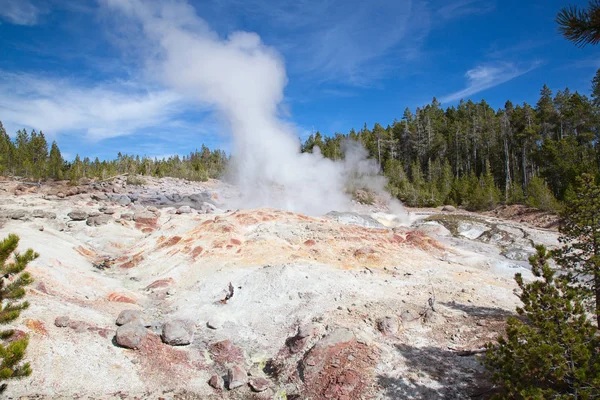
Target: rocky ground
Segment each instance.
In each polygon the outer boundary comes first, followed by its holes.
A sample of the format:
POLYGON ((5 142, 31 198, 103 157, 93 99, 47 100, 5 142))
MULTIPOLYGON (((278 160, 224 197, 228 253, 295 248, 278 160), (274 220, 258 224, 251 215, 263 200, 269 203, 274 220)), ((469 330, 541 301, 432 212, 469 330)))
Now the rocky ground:
POLYGON ((31 377, 9 384, 7 398, 166 399, 439 399, 486 398, 492 392, 476 351, 501 333, 504 319, 513 313, 517 300, 513 276, 516 271, 530 278, 526 261, 534 243, 557 245, 557 233, 532 222, 495 214, 479 215, 448 208, 409 210, 409 218, 394 219, 383 204, 355 205, 355 210, 314 217, 273 209, 230 210, 227 204, 237 196, 235 189, 219 181, 192 183, 168 178, 151 179, 141 186, 127 185, 125 178, 73 187, 60 183, 37 186, 0 181, 0 236, 16 232, 21 238, 20 249, 33 248, 41 255, 29 268, 36 280, 27 293, 31 305, 14 327, 31 335, 28 356, 34 372, 31 377))

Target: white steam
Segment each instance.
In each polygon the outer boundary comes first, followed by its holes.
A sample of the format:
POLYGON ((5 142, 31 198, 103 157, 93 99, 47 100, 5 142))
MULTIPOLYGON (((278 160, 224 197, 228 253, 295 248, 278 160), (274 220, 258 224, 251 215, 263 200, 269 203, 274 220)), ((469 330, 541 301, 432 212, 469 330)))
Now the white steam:
POLYGON ((287 79, 283 59, 276 51, 262 43, 258 35, 246 32, 235 32, 223 39, 209 29, 205 22, 197 16, 193 7, 183 1, 103 0, 105 4, 130 18, 141 27, 141 35, 148 47, 145 62, 149 71, 179 93, 215 107, 229 125, 233 136, 233 156, 235 160, 235 178, 243 197, 240 205, 247 207, 269 206, 316 215, 333 210, 349 210, 351 202, 344 189, 348 178, 353 177, 373 190, 382 191, 385 181, 383 177, 377 177, 378 167, 372 160, 367 160, 365 151, 358 146, 347 145, 345 162, 336 162, 322 157, 318 150, 313 153, 300 153, 299 141, 292 128, 278 117, 278 108, 282 100, 287 79), (365 174, 373 179, 364 180, 365 174))

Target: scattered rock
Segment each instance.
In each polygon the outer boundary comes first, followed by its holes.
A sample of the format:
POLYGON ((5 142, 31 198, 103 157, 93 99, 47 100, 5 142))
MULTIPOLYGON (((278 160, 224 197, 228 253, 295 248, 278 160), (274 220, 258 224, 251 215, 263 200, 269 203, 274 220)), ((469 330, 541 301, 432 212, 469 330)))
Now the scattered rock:
POLYGON ((56 195, 57 197, 62 199, 66 197, 65 193, 61 192, 58 192, 56 195))
POLYGON ((52 212, 48 212, 38 209, 34 210, 33 209, 32 216, 35 218, 56 219, 56 214, 52 212))
POLYGON ((91 198, 94 200, 99 201, 104 201, 108 200, 108 196, 106 194, 102 193, 98 193, 96 194, 92 194, 91 198))
POLYGON ((87 220, 86 224, 89 226, 99 226, 108 224, 112 219, 110 215, 98 215, 100 216, 89 217, 87 220))
POLYGON ((102 207, 98 210, 101 212, 108 215, 112 215, 116 213, 116 209, 114 208, 102 207))
POLYGON ((54 323, 56 327, 67 327, 69 323, 70 319, 68 316, 60 316, 56 318, 54 323))
POLYGON ((221 377, 217 375, 214 375, 209 379, 208 384, 215 389, 220 390, 224 387, 224 383, 222 378, 221 377))
POLYGON ((377 328, 382 334, 387 335, 397 335, 399 328, 399 323, 397 317, 384 317, 377 320, 377 328))
POLYGON ((118 345, 128 348, 133 349, 137 349, 140 347, 142 340, 147 334, 147 332, 143 325, 138 321, 133 321, 119 327, 116 332, 115 338, 118 345))
POLYGON ((235 365, 228 369, 228 390, 232 390, 242 386, 246 384, 247 380, 247 373, 240 365, 235 365))
POLYGON ((88 213, 82 210, 74 210, 67 214, 69 218, 74 221, 82 221, 87 219, 89 215, 88 214, 88 213))
POLYGON ((144 326, 148 326, 142 315, 141 311, 137 310, 129 309, 121 311, 115 323, 120 326, 128 323, 137 321, 144 326))
POLYGON ((260 377, 254 377, 256 378, 251 378, 249 381, 249 385, 253 391, 258 392, 262 392, 266 390, 270 387, 271 383, 268 379, 260 377))
POLYGON ((189 345, 193 341, 194 333, 194 328, 193 324, 189 321, 181 320, 175 320, 166 323, 163 327, 162 334, 161 336, 164 343, 175 346, 184 345, 189 345))
POLYGON ((27 218, 28 217, 28 213, 26 211, 22 210, 16 210, 12 211, 8 211, 6 214, 6 218, 7 217, 14 220, 23 220, 27 218))
POLYGON ((445 205, 442 209, 442 211, 447 212, 455 212, 457 211, 456 207, 455 207, 451 205, 445 205))

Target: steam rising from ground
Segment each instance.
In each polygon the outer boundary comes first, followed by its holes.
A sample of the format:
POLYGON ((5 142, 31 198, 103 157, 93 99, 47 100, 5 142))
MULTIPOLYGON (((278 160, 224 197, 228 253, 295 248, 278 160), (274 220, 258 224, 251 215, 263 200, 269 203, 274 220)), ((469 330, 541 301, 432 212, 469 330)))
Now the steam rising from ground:
POLYGON ((106 5, 121 12, 138 23, 148 48, 145 54, 147 68, 153 75, 178 92, 214 107, 229 125, 233 136, 234 178, 242 194, 239 206, 249 207, 270 206, 310 214, 322 214, 332 210, 348 210, 351 202, 345 191, 347 180, 352 177, 354 182, 380 192, 385 184, 384 177, 377 176, 378 166, 371 160, 366 159, 367 152, 356 144, 346 144, 345 162, 334 162, 321 156, 318 150, 312 154, 300 153, 300 143, 291 126, 278 117, 278 108, 283 99, 284 88, 287 82, 284 61, 276 51, 262 43, 258 35, 246 32, 235 32, 223 39, 210 29, 190 5, 183 1, 151 2, 136 0, 103 0, 106 5))

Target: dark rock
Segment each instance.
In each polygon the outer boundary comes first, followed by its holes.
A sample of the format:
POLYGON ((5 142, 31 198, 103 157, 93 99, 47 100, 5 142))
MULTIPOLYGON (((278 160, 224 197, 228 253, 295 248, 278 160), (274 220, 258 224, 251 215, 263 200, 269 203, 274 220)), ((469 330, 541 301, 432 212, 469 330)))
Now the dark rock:
POLYGON ((55 319, 55 326, 58 327, 67 327, 69 323, 70 319, 68 316, 60 316, 55 319))
POLYGON ((87 219, 88 217, 88 213, 82 210, 74 210, 69 213, 68 212, 68 217, 75 221, 82 221, 87 219))
POLYGON ((249 385, 253 391, 258 392, 262 392, 266 390, 270 387, 271 383, 268 379, 260 377, 254 377, 256 378, 251 378, 249 381, 249 385))
POLYGON ((235 365, 228 369, 228 389, 230 390, 235 389, 242 386, 246 384, 247 380, 247 373, 240 365, 235 365))
POLYGON ((162 334, 161 336, 164 343, 175 346, 182 345, 189 345, 193 341, 194 333, 194 328, 193 324, 189 321, 181 320, 175 320, 166 323, 163 327, 162 334))
POLYGON ((137 349, 140 347, 142 339, 147 335, 147 331, 141 323, 137 321, 133 321, 123 325, 118 328, 116 332, 115 338, 118 345, 128 348, 133 349, 137 349))

